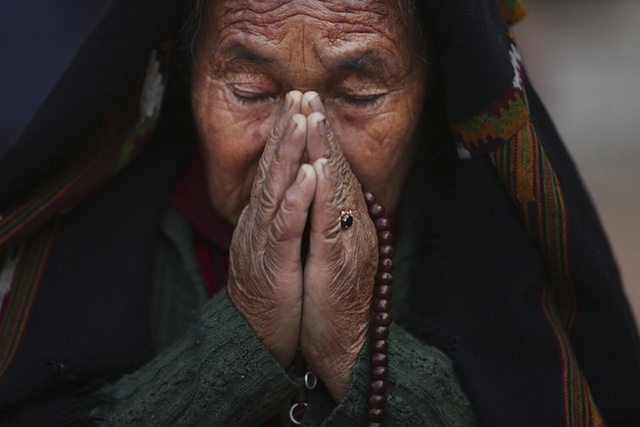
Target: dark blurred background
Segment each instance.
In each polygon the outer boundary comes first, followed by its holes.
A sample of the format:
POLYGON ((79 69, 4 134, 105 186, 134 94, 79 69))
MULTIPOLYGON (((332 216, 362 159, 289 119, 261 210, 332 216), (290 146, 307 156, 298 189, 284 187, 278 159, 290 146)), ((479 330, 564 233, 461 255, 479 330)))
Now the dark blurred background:
MULTIPOLYGON (((575 160, 598 208, 620 266, 628 295, 640 324, 640 166, 640 17, 640 0, 528 0, 529 16, 515 28, 528 71, 575 160)), ((0 0, 0 141, 0 156, 4 152, 32 116, 66 68, 84 38, 91 30, 111 0, 0 0)))

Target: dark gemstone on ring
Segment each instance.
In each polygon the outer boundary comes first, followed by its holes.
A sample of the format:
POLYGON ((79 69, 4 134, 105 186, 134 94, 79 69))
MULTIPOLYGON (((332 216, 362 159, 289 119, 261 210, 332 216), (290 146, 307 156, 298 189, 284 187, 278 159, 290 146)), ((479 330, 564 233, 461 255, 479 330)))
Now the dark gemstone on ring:
POLYGON ((352 211, 342 211, 340 215, 341 227, 342 229, 348 228, 353 225, 353 216, 351 212, 352 211))

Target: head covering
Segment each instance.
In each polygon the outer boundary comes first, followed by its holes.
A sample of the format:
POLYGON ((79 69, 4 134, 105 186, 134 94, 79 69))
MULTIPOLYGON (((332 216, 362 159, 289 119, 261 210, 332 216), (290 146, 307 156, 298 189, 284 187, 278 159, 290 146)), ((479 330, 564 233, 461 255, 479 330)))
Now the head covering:
POLYGON ((424 27, 432 33, 435 57, 432 84, 441 87, 440 109, 444 106, 445 139, 455 145, 458 161, 438 198, 429 200, 431 215, 424 219, 425 234, 431 237, 424 250, 426 266, 432 279, 427 283, 414 282, 409 303, 398 310, 407 328, 428 342, 445 342, 482 425, 602 425, 605 421, 613 425, 634 425, 640 421, 640 408, 631 396, 640 396, 640 343, 634 320, 624 297, 617 268, 594 209, 571 160, 525 72, 522 58, 509 25, 524 17, 524 4, 517 0, 422 1, 424 27))
MULTIPOLYGON (((444 349, 451 356, 481 425, 601 425, 603 418, 611 425, 631 425, 640 418, 640 340, 607 242, 589 198, 560 139, 528 79, 509 25, 524 16, 521 0, 435 0, 418 3, 423 28, 432 38, 430 77, 433 94, 427 137, 445 153, 456 153, 458 160, 447 159, 439 189, 410 202, 428 206, 421 228, 424 274, 416 277, 401 308, 399 322, 417 336, 444 349)), ((156 218, 167 201, 169 190, 190 146, 191 130, 173 127, 159 115, 170 47, 166 42, 182 3, 175 0, 129 2, 114 0, 40 111, 0 159, 0 255, 6 259, 2 282, 12 284, 0 314, 0 409, 19 404, 44 421, 72 403, 75 389, 98 379, 113 379, 143 363, 150 355, 147 307, 156 218), (156 127, 152 144, 145 145, 156 127)), ((162 115, 169 119, 173 112, 165 108, 162 115)))

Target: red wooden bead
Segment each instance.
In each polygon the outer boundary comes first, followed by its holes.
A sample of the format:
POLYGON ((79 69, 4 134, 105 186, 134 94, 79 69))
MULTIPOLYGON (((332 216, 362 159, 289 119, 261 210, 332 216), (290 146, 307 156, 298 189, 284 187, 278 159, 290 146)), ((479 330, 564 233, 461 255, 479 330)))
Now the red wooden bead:
POLYGON ((365 200, 368 206, 370 206, 376 203, 376 199, 374 195, 373 194, 369 192, 365 192, 364 195, 365 200))
POLYGON ((378 272, 376 275, 375 280, 376 284, 381 285, 392 285, 393 283, 393 279, 394 279, 392 274, 387 272, 378 272))
POLYGON ((378 219, 383 218, 385 212, 385 208, 380 204, 379 203, 375 203, 369 206, 369 212, 370 216, 373 220, 377 220, 378 219))
POLYGON ((382 311, 376 314, 374 318, 375 324, 379 326, 387 326, 387 327, 391 324, 392 318, 391 320, 391 315, 387 312, 382 311))
POLYGON ((386 366, 375 366, 374 368, 373 366, 371 373, 371 377, 375 380, 386 380, 388 376, 388 367, 386 366))
POLYGON ((387 387, 386 381, 382 380, 373 380, 375 381, 371 381, 370 388, 371 395, 372 394, 376 394, 383 395, 386 393, 387 387))
POLYGON ((381 232, 382 231, 386 231, 391 229, 391 224, 390 220, 384 217, 380 217, 382 218, 379 218, 375 221, 376 229, 381 232))
POLYGON ((387 354, 383 353, 372 353, 371 358, 371 362, 374 367, 381 366, 387 366, 388 364, 388 358, 387 354))
POLYGON ((392 272, 394 268, 394 263, 392 259, 386 257, 382 258, 382 256, 379 260, 378 266, 378 270, 381 271, 388 272, 392 272))
POLYGON ((380 246, 379 252, 380 258, 391 258, 395 255, 395 250, 393 246, 390 245, 380 246))
POLYGON ((387 339, 389 335, 389 328, 386 326, 380 326, 376 325, 373 330, 373 338, 377 340, 382 339, 387 339))
POLYGON ((386 352, 388 348, 388 344, 386 340, 373 340, 372 343, 372 352, 375 353, 384 353, 386 352))
POLYGON ((375 299, 374 302, 373 306, 375 311, 378 312, 388 312, 390 309, 390 305, 389 300, 385 299, 375 299))
POLYGON ((394 240, 393 234, 389 231, 382 231, 378 233, 378 239, 380 244, 387 245, 392 245, 394 240))
POLYGON ((379 255, 378 270, 376 275, 373 308, 375 312, 373 317, 372 340, 370 395, 368 401, 369 409, 367 415, 369 427, 381 427, 385 413, 383 408, 386 403, 387 380, 389 372, 388 365, 388 345, 389 327, 391 323, 390 306, 390 300, 392 291, 394 263, 392 259, 395 253, 394 242, 394 237, 390 230, 391 222, 384 217, 385 209, 383 205, 377 202, 373 193, 365 192, 364 197, 367 204, 370 217, 374 221, 378 234, 379 255))
POLYGON ((374 394, 369 397, 369 406, 370 408, 381 409, 383 408, 386 402, 386 397, 387 396, 383 395, 374 394))
POLYGON ((376 288, 376 297, 381 298, 390 299, 392 294, 392 286, 388 285, 377 285, 376 288))
POLYGON ((370 408, 368 412, 368 420, 371 421, 377 422, 379 423, 383 421, 384 417, 384 411, 380 408, 370 408))

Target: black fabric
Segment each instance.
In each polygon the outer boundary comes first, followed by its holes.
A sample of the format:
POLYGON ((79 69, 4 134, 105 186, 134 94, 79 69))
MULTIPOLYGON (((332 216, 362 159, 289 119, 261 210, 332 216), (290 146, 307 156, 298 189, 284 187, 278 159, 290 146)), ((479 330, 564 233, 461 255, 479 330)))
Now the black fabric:
POLYGON ((0 159, 0 208, 5 207, 7 203, 44 179, 48 173, 67 156, 81 132, 104 107, 115 91, 136 74, 147 59, 152 48, 157 46, 168 33, 169 28, 179 16, 183 3, 175 0, 151 0, 119 1, 113 0, 105 11, 101 20, 82 46, 65 73, 32 119, 16 140, 6 145, 5 151, 0 159))
MULTIPOLYGON (((537 246, 526 231, 488 156, 453 163, 445 159, 450 169, 446 181, 431 175, 431 181, 441 181, 440 189, 434 192, 430 217, 425 218, 424 240, 436 247, 425 251, 424 267, 433 271, 413 285, 411 305, 400 310, 405 315, 398 320, 417 335, 451 353, 481 425, 565 425, 561 383, 562 373, 556 341, 542 312, 541 290, 548 269, 537 246)), ((522 84, 529 100, 530 119, 563 188, 567 204, 569 266, 577 296, 576 323, 570 334, 571 344, 599 409, 609 425, 640 425, 640 341, 634 319, 623 292, 619 274, 608 243, 588 195, 572 162, 543 105, 523 72, 522 84)), ((494 0, 421 2, 422 21, 433 38, 434 51, 431 55, 431 85, 437 87, 429 116, 441 120, 428 132, 442 136, 438 142, 455 143, 443 127, 493 111, 495 103, 505 94, 518 76, 514 59, 519 54, 510 43, 509 31, 494 0)))
POLYGON ((551 121, 534 90, 529 85, 528 89, 532 112, 533 122, 538 130, 542 142, 556 170, 569 202, 568 208, 572 219, 569 240, 571 244, 570 251, 573 277, 578 294, 578 319, 572 334, 572 340, 580 366, 588 379, 595 399, 609 425, 637 426, 640 422, 640 347, 640 341, 631 310, 625 298, 618 269, 594 208, 576 170, 551 121))
MULTIPOLYGON (((424 169, 428 175, 422 188, 430 188, 425 199, 412 202, 417 209, 425 209, 426 213, 418 230, 422 240, 421 273, 415 278, 406 301, 398 310, 396 321, 425 342, 440 348, 453 359, 464 389, 472 403, 481 426, 516 425, 520 426, 565 425, 562 367, 556 340, 542 311, 541 292, 547 271, 542 255, 520 220, 488 157, 459 161, 452 160, 455 154, 446 150, 430 150, 424 169)), ((576 325, 571 336, 575 352, 601 413, 610 426, 636 426, 640 420, 640 347, 634 320, 624 296, 617 269, 593 207, 572 162, 531 86, 527 86, 535 126, 569 196, 570 209, 580 222, 572 230, 572 264, 578 266, 574 274, 579 304, 576 325)))
MULTIPOLYGON (((158 219, 167 202, 170 189, 193 147, 191 127, 178 128, 172 118, 163 121, 153 140, 138 158, 106 186, 65 216, 44 272, 23 337, 13 361, 0 380, 0 425, 60 425, 74 419, 73 407, 88 399, 86 387, 97 381, 112 381, 142 365, 153 353, 149 325, 150 313, 149 309, 152 263, 158 219)), ((170 116, 177 113, 172 110, 163 113, 170 116)))
POLYGON ((439 64, 436 64, 443 76, 444 109, 449 122, 453 123, 468 119, 486 110, 505 93, 511 84, 513 73, 509 50, 509 30, 498 9, 496 0, 458 1, 418 1, 424 31, 430 35, 435 52, 429 55, 439 64))

